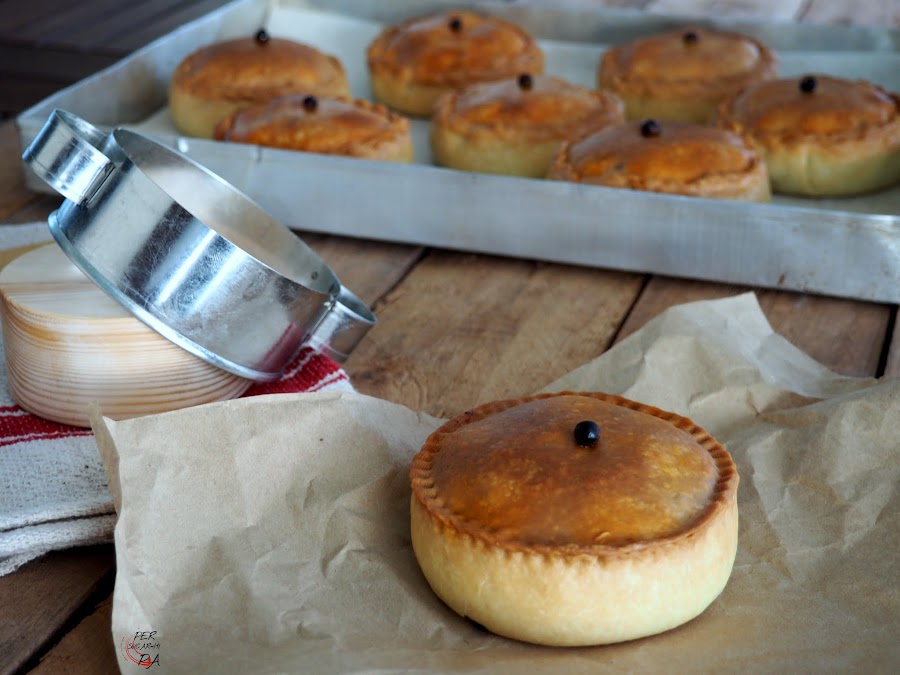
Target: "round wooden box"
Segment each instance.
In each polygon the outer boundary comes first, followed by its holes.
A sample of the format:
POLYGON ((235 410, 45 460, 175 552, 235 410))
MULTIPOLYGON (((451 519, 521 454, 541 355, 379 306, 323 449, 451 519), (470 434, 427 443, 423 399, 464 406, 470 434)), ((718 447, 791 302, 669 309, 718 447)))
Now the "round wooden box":
POLYGON ((54 242, 29 251, 8 264, 0 273, 0 313, 9 390, 16 403, 26 410, 45 419, 76 426, 90 426, 88 408, 91 402, 98 403, 103 414, 115 420, 155 413, 241 396, 253 382, 211 365, 175 345, 138 320, 85 276, 54 242))

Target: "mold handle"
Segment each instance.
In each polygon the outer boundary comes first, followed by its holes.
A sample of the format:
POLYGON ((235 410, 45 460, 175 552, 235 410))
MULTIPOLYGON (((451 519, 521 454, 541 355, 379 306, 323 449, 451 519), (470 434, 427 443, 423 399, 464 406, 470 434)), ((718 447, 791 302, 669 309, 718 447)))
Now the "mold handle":
POLYGON ((81 206, 86 205, 117 166, 100 149, 107 140, 106 134, 73 114, 57 109, 52 112, 44 126, 22 155, 22 159, 36 174, 67 199, 81 206))

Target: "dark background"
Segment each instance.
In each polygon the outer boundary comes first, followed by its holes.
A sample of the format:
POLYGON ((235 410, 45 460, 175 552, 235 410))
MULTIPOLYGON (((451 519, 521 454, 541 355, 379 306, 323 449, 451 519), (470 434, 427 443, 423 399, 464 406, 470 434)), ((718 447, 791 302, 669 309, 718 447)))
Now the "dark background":
POLYGON ((184 23, 199 17, 225 4, 226 0, 0 0, 0 120, 10 118, 54 92, 116 62, 128 54, 184 23))

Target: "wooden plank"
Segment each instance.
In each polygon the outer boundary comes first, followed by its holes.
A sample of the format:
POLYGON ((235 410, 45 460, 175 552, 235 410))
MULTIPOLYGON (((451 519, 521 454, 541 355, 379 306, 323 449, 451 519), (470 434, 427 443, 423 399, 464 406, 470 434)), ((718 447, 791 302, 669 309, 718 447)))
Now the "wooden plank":
POLYGON ((111 631, 112 597, 108 595, 102 602, 40 660, 39 664, 30 672, 36 675, 54 675, 58 673, 113 673, 118 672, 114 639, 111 631))
POLYGON ((0 44, 0 62, 2 70, 13 72, 24 81, 35 78, 63 83, 74 82, 116 62, 120 56, 59 46, 38 46, 21 43, 4 42, 0 44))
POLYGON ((136 26, 127 31, 123 31, 119 34, 110 36, 108 45, 112 48, 123 51, 129 52, 157 38, 167 34, 176 28, 184 24, 202 16, 226 4, 228 0, 201 0, 187 6, 183 3, 164 15, 160 15, 142 25, 136 26))
POLYGON ((344 365, 358 390, 439 416, 449 416, 488 400, 531 393, 606 350, 643 284, 642 276, 583 268, 439 251, 431 252, 378 306, 379 322, 344 365))
MULTIPOLYGON (((69 45, 92 46, 102 44, 107 48, 114 49, 121 53, 127 53, 135 48, 142 46, 145 42, 133 43, 126 49, 121 46, 121 37, 155 26, 168 15, 174 13, 182 13, 191 14, 194 9, 194 3, 177 0, 155 0, 151 2, 137 3, 127 9, 117 2, 114 8, 89 23, 84 23, 58 38, 61 43, 69 45)), ((167 30, 147 34, 155 37, 164 34, 167 30)))
POLYGON ((0 29, 0 120, 13 116, 62 88, 115 63, 135 49, 224 4, 228 0, 200 0, 188 3, 171 0, 125 5, 115 0, 94 0, 68 5, 38 3, 33 13, 15 8, 32 4, 15 2, 9 19, 16 27, 0 29))
POLYGON ((180 0, 156 0, 149 2, 125 4, 117 0, 91 0, 59 6, 53 13, 42 13, 38 16, 24 21, 17 21, 17 30, 9 32, 8 38, 47 45, 76 48, 113 55, 120 57, 185 23, 227 3, 229 0, 198 0, 191 2, 180 0))
POLYGON ((0 24, 0 38, 17 39, 21 37, 19 31, 25 25, 38 23, 51 18, 57 14, 61 5, 60 0, 29 0, 25 2, 21 0, 0 0, 0 16, 3 16, 3 20, 0 24))
POLYGON ((738 286, 662 277, 652 277, 616 336, 615 342, 619 342, 643 327, 647 322, 674 305, 703 300, 719 299, 740 293, 746 290, 738 286))
POLYGON ((343 285, 365 302, 371 306, 379 300, 401 280, 422 256, 424 249, 420 247, 352 239, 305 232, 297 233, 310 247, 314 249, 339 277, 343 285))
MULTIPOLYGON (((762 290, 757 292, 760 305, 775 330, 812 357, 838 373, 857 376, 875 376, 890 319, 890 306, 843 299, 762 290)), ((671 306, 685 302, 721 298, 747 291, 746 288, 662 277, 653 277, 617 337, 617 342, 636 331, 649 320, 671 306)))
POLYGON ((99 545, 54 552, 27 564, 12 574, 0 578, 0 643, 0 673, 12 673, 29 663, 45 645, 55 638, 60 630, 87 601, 101 593, 106 595, 111 587, 114 574, 114 550, 112 545, 99 545))
POLYGON ((761 307, 775 330, 816 360, 838 373, 855 376, 875 376, 887 334, 890 318, 890 306, 852 300, 774 291, 760 291, 758 295, 761 307))
POLYGON ((17 224, 46 221, 48 215, 59 206, 62 201, 62 197, 46 194, 33 193, 33 199, 26 206, 12 213, 7 217, 3 219, 3 223, 8 224, 17 224))
POLYGON ((0 122, 10 121, 21 112, 51 95, 69 83, 50 78, 40 79, 33 77, 22 77, 15 74, 5 73, 0 73, 0 122))
MULTIPOLYGON (((66 44, 69 36, 91 28, 111 15, 129 13, 145 3, 123 3, 119 0, 81 0, 80 2, 66 3, 59 3, 57 11, 50 15, 20 25, 17 31, 18 39, 25 41, 31 41, 47 44, 66 44)), ((95 41, 94 46, 102 44, 95 41)))

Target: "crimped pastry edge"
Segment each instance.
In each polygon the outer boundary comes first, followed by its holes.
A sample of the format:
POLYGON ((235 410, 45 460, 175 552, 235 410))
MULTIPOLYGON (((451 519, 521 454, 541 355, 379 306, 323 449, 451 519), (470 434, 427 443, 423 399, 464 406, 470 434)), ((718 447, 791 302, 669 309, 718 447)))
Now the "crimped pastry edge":
POLYGON ((286 94, 313 94, 319 96, 333 95, 337 97, 349 95, 349 89, 340 83, 324 88, 317 87, 297 88, 293 90, 286 90, 258 100, 235 100, 227 97, 215 98, 196 94, 179 86, 173 80, 169 87, 168 103, 171 117, 177 128, 185 135, 203 138, 212 138, 216 124, 234 112, 248 106, 261 103, 286 94))
MULTIPOLYGON (((729 494, 736 493, 739 478, 733 461, 727 450, 706 431, 690 419, 682 416, 617 395, 595 392, 564 391, 556 393, 545 393, 513 399, 509 399, 483 404, 448 421, 431 434, 413 460, 410 470, 410 476, 413 493, 423 504, 435 505, 436 493, 429 475, 434 455, 438 449, 440 437, 450 434, 460 427, 527 402, 561 396, 586 396, 632 410, 645 413, 666 421, 692 436, 694 440, 712 456, 719 473, 713 492, 716 497, 708 512, 687 531, 657 540, 653 545, 672 544, 687 536, 696 529, 702 528, 727 499, 729 494)), ((531 546, 526 549, 493 541, 477 532, 467 531, 464 525, 448 512, 444 511, 435 514, 441 524, 476 539, 514 551, 519 550, 538 551, 553 556, 561 554, 558 547, 531 546)), ((641 550, 647 547, 646 541, 623 546, 610 546, 599 544, 566 548, 566 555, 594 554, 601 550, 607 555, 627 555, 631 549, 641 550)))
POLYGON ((621 181, 585 180, 569 161, 569 151, 572 144, 579 141, 567 141, 560 145, 558 152, 551 162, 547 174, 548 179, 576 182, 611 187, 708 198, 737 200, 764 203, 771 201, 770 177, 764 156, 748 137, 742 139, 748 147, 752 147, 758 156, 748 170, 742 172, 718 173, 707 173, 700 178, 690 182, 676 181, 651 175, 630 179, 626 176, 620 176, 621 181))
MULTIPOLYGON (((409 119, 380 103, 358 98, 341 97, 332 97, 360 109, 382 117, 390 124, 390 130, 359 143, 352 150, 342 156, 402 163, 409 163, 413 161, 414 152, 409 119)), ((216 124, 213 133, 213 138, 230 142, 249 143, 253 141, 238 138, 228 137, 241 113, 249 108, 262 108, 278 101, 275 100, 234 110, 226 117, 216 124)), ((294 147, 288 144, 270 146, 285 149, 308 151, 302 147, 294 147)))
POLYGON ((470 618, 496 634, 521 641, 550 646, 586 646, 615 643, 661 633, 696 618, 721 594, 731 573, 737 546, 738 517, 736 500, 725 506, 706 528, 672 548, 649 545, 626 556, 552 555, 506 550, 440 527, 417 499, 411 498, 411 541, 420 568, 436 595, 460 616, 470 618))
POLYGON ((506 29, 514 31, 525 39, 527 50, 513 57, 516 62, 507 66, 502 75, 496 71, 496 66, 464 73, 456 71, 432 73, 427 79, 417 79, 410 64, 396 62, 385 56, 385 46, 396 35, 410 25, 440 13, 414 17, 387 27, 373 39, 366 49, 366 61, 369 72, 373 97, 399 112, 418 117, 431 117, 433 105, 441 95, 470 83, 488 81, 525 72, 542 75, 544 68, 544 53, 530 33, 515 23, 482 13, 465 11, 453 12, 448 11, 441 14, 457 14, 472 15, 484 20, 489 20, 506 29))

